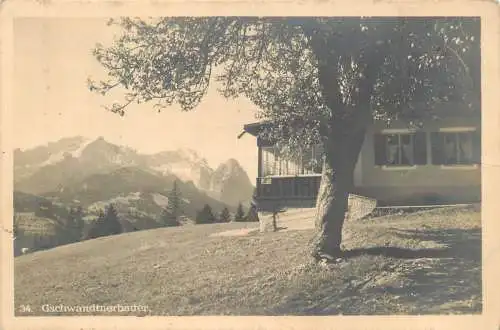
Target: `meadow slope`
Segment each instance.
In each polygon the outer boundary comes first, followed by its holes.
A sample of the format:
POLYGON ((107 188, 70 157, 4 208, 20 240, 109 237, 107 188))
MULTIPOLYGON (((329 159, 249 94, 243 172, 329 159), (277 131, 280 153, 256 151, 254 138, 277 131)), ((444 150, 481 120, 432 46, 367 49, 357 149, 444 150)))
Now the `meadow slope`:
POLYGON ((30 305, 33 315, 46 315, 41 309, 42 304, 87 305, 93 304, 108 305, 148 305, 150 315, 316 315, 339 314, 364 315, 387 314, 436 314, 443 313, 466 314, 481 312, 481 227, 480 214, 477 210, 458 208, 382 217, 345 223, 344 248, 348 250, 346 261, 334 266, 323 267, 310 262, 306 247, 313 233, 312 229, 261 234, 254 233, 237 237, 211 236, 213 233, 256 225, 251 223, 234 223, 155 229, 96 239, 21 256, 15 259, 15 305, 30 305))

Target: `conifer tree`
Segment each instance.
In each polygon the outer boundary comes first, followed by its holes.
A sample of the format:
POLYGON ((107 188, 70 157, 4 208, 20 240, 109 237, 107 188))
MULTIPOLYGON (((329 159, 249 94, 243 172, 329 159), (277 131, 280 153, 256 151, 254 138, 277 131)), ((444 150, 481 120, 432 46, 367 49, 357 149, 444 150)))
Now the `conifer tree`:
POLYGON ((229 211, 227 207, 225 207, 220 213, 219 218, 219 222, 230 222, 231 218, 230 212, 229 211))
POLYGON ((205 204, 205 205, 201 211, 198 211, 196 218, 196 223, 199 224, 205 224, 214 223, 216 219, 214 215, 213 214, 212 209, 209 204, 205 204))
POLYGON ((66 223, 66 233, 69 242, 76 242, 81 240, 83 235, 84 223, 83 216, 84 216, 82 207, 78 206, 77 208, 71 208, 68 215, 68 219, 66 223))
POLYGON ((240 203, 239 202, 238 207, 236 213, 234 217, 234 221, 239 222, 244 221, 245 215, 242 204, 240 203))
POLYGON ((112 235, 119 234, 122 232, 122 227, 118 217, 118 213, 116 209, 113 204, 111 204, 107 206, 105 213, 105 217, 106 231, 108 235, 112 235))
POLYGON ((182 200, 182 195, 180 190, 178 186, 177 180, 175 180, 172 188, 167 195, 168 199, 167 205, 162 215, 162 221, 166 226, 179 225, 179 216, 183 215, 182 200))
POLYGON ((120 234, 122 231, 122 227, 118 217, 117 209, 111 204, 106 207, 105 212, 101 210, 98 218, 93 225, 89 231, 87 238, 90 239, 105 236, 120 234))
POLYGON ((167 207, 163 209, 161 215, 161 222, 163 226, 168 227, 179 226, 180 224, 180 219, 173 214, 172 214, 170 210, 167 207))

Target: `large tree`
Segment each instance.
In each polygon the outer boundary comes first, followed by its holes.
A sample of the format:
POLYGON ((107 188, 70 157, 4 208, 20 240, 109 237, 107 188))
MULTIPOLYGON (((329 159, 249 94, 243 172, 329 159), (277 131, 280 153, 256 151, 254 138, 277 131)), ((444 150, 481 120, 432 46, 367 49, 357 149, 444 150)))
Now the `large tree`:
POLYGON ((171 17, 151 19, 126 18, 110 22, 123 27, 123 34, 109 47, 97 46, 94 53, 97 59, 109 73, 109 79, 96 83, 90 81, 90 89, 105 94, 119 86, 125 89, 124 102, 110 105, 109 110, 123 115, 131 103, 153 102, 158 109, 177 104, 185 111, 195 108, 206 93, 210 83, 215 83, 224 97, 246 97, 260 108, 258 118, 269 123, 259 136, 275 141, 284 153, 290 154, 317 143, 323 144, 325 154, 320 188, 317 201, 316 236, 313 246, 314 257, 333 257, 339 253, 348 194, 353 185, 353 171, 367 128, 374 119, 390 120, 403 118, 411 125, 419 125, 425 118, 432 118, 441 104, 451 102, 464 105, 472 110, 480 109, 480 20, 475 18, 439 17, 420 18, 361 17, 337 18, 315 17, 171 17))

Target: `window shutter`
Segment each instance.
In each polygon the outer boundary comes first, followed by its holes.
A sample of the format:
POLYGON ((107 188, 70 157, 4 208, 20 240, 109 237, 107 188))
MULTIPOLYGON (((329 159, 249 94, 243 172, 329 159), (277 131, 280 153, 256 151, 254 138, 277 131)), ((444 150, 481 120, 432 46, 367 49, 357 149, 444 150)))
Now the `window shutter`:
POLYGON ((479 129, 475 131, 474 131, 472 135, 472 145, 473 151, 472 149, 473 155, 473 163, 477 164, 481 164, 481 148, 482 150, 481 143, 481 130, 479 129))
POLYGON ((414 163, 417 165, 426 165, 427 163, 427 137, 425 132, 417 132, 414 136, 414 163))
POLYGON ((385 135, 381 134, 374 134, 374 147, 375 165, 385 165, 386 163, 386 139, 385 135))
POLYGON ((431 140, 432 160, 432 164, 436 165, 440 165, 444 163, 444 147, 443 143, 444 139, 442 134, 438 132, 432 132, 431 135, 431 140))

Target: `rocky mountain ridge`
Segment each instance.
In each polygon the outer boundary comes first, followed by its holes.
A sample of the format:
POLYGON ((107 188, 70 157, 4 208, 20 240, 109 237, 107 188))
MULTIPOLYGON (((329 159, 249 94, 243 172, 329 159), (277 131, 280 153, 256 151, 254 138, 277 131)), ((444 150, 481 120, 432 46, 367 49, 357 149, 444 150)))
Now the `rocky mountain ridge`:
POLYGON ((181 149, 165 151, 152 154, 142 154, 129 147, 113 144, 100 137, 94 140, 77 136, 62 139, 45 145, 25 150, 15 149, 14 154, 14 182, 15 190, 36 194, 44 194, 50 192, 59 192, 66 187, 75 185, 94 175, 102 175, 116 171, 122 168, 130 168, 134 167, 146 172, 163 177, 174 176, 186 183, 191 182, 200 191, 228 205, 235 206, 240 202, 247 204, 250 200, 254 189, 246 172, 235 159, 229 159, 214 169, 209 166, 208 162, 195 151, 188 149, 181 149))

